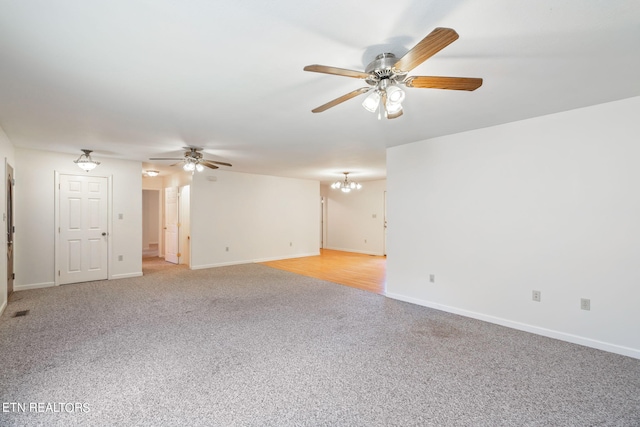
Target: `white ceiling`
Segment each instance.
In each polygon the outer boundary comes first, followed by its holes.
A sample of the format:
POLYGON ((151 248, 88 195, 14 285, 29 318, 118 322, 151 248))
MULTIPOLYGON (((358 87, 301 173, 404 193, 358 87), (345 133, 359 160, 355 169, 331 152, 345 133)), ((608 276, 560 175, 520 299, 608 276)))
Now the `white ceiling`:
POLYGON ((96 157, 148 161, 149 157, 181 156, 183 145, 203 146, 208 158, 232 163, 235 171, 331 181, 350 170, 354 179, 363 181, 385 178, 385 148, 416 141, 640 95, 640 2, 636 0, 545 0, 531 1, 339 0, 273 0, 269 1, 161 0, 0 0, 0 124, 15 146, 68 153, 73 161, 83 148, 94 149, 96 157), (484 78, 484 85, 474 92, 408 88, 402 118, 381 121, 361 107, 362 96, 315 115, 310 110, 366 84, 358 79, 302 71, 305 65, 318 64, 361 70, 380 52, 402 55, 436 27, 451 27, 461 38, 412 71, 409 75, 440 75, 484 78))

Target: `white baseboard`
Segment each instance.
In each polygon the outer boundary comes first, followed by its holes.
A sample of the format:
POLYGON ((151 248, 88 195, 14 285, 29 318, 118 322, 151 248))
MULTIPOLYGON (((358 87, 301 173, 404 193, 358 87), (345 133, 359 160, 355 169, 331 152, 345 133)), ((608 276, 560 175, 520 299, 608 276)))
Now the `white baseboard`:
POLYGON ((240 261, 235 261, 218 263, 201 265, 192 265, 190 268, 193 270, 205 269, 219 267, 227 266, 245 264, 253 262, 249 260, 242 260, 240 261))
POLYGON ((272 257, 257 259, 252 260, 251 262, 256 263, 266 262, 273 261, 288 259, 299 258, 304 257, 315 256, 319 256, 321 252, 317 251, 319 252, 309 253, 298 254, 290 255, 286 256, 272 257))
POLYGON ((236 265, 245 264, 266 262, 287 259, 297 258, 311 256, 316 256, 320 255, 319 251, 314 253, 306 253, 283 256, 264 258, 243 260, 239 260, 226 262, 217 263, 201 265, 192 265, 190 268, 193 270, 203 269, 236 265))
POLYGON ((497 317, 444 305, 435 303, 428 301, 393 293, 385 292, 384 295, 394 299, 419 305, 455 314, 476 319, 527 332, 572 343, 630 357, 640 360, 640 349, 635 349, 571 334, 513 321, 497 317))
POLYGON ((328 247, 324 247, 324 249, 331 250, 346 252, 358 253, 362 254, 378 256, 384 256, 384 253, 382 253, 371 251, 365 251, 356 249, 346 248, 330 247, 326 246, 328 247))
POLYGON ((44 282, 42 283, 31 284, 21 285, 14 285, 14 291, 19 291, 44 288, 52 287, 56 286, 54 282, 44 282))
POLYGON ((140 277, 143 276, 143 272, 135 272, 133 273, 115 274, 110 277, 109 280, 114 280, 128 278, 140 277))

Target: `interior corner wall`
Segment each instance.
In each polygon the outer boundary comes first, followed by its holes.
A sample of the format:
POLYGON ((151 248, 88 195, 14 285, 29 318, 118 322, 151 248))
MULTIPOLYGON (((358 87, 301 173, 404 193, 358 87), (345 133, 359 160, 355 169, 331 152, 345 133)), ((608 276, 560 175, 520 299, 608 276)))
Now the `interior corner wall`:
POLYGON ((394 147, 387 150, 387 167, 389 238, 388 243, 387 296, 633 357, 640 358, 640 311, 637 306, 640 296, 640 168, 637 163, 640 158, 640 96, 619 101, 394 147), (581 309, 581 298, 590 299, 590 311, 581 309), (532 301, 532 290, 541 291, 541 302, 532 301), (435 275, 435 283, 430 283, 430 274, 435 275))
POLYGON ((14 284, 16 290, 50 286, 55 285, 55 173, 80 175, 87 174, 97 176, 112 177, 112 202, 109 220, 111 224, 110 243, 109 278, 120 278, 138 276, 142 274, 142 184, 140 162, 97 158, 102 163, 96 169, 87 173, 79 169, 73 162, 77 156, 44 151, 16 148, 15 223, 16 227, 15 242, 15 264, 16 278, 14 284), (118 262, 118 256, 122 256, 123 260, 118 262))
MULTIPOLYGON (((7 305, 7 233, 3 231, 0 238, 0 256, 2 260, 0 263, 0 313, 1 315, 7 305)), ((7 163, 13 167, 15 175, 14 148, 4 130, 0 126, 0 162, 7 163)), ((3 230, 6 230, 7 222, 6 195, 6 183, 0 186, 0 210, 2 213, 2 224, 3 230)), ((2 166, 4 183, 6 175, 5 165, 2 166)))
POLYGON ((329 249, 375 255, 385 255, 384 205, 385 201, 386 180, 363 182, 361 190, 354 190, 348 193, 332 189, 328 186, 323 186, 323 192, 327 206, 326 229, 326 237, 325 248, 329 249))
POLYGON ((244 263, 315 255, 319 254, 320 189, 317 181, 295 179, 218 170, 194 174, 191 186, 191 268, 196 269, 244 263))

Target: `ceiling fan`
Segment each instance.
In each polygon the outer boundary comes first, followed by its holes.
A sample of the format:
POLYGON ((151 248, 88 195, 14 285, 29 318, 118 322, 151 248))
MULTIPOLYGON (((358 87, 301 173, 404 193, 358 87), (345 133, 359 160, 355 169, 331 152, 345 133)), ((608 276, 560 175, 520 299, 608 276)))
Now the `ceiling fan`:
POLYGON ((389 119, 397 118, 403 114, 402 103, 406 95, 400 86, 415 88, 428 88, 473 91, 482 85, 483 80, 479 78, 422 76, 406 76, 409 72, 429 58, 459 38, 455 30, 448 28, 436 28, 403 56, 400 60, 392 53, 383 53, 377 56, 366 68, 364 72, 321 65, 311 65, 304 67, 305 71, 331 74, 355 78, 364 79, 369 86, 357 89, 316 108, 311 111, 317 113, 324 111, 361 94, 369 93, 362 104, 364 108, 373 113, 378 112, 378 119, 383 115, 389 119))
MULTIPOLYGON (((201 152, 204 148, 196 147, 182 147, 186 150, 183 158, 150 158, 150 160, 176 160, 184 162, 183 170, 192 172, 196 171, 201 172, 207 167, 213 169, 218 169, 218 165, 228 166, 231 167, 232 165, 228 163, 204 159, 201 152)), ((176 163, 170 166, 176 166, 179 163, 176 163)))

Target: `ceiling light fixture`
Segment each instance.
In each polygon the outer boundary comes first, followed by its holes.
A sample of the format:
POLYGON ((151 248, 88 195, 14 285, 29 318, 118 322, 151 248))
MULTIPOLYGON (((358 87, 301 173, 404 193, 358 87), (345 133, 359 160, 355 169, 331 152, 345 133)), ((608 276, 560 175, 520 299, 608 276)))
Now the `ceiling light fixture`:
POLYGON ((348 180, 348 176, 349 172, 343 172, 345 176, 344 181, 338 181, 334 182, 331 186, 332 189, 339 189, 343 192, 348 193, 353 189, 358 189, 358 190, 362 188, 362 185, 359 183, 351 181, 350 183, 348 180))
POLYGON ((185 156, 184 161, 183 170, 185 171, 194 173, 195 171, 200 172, 204 171, 204 165, 200 163, 201 161, 201 157, 197 157, 185 156))
POLYGON ((159 171, 155 170, 146 170, 146 175, 150 177, 155 177, 159 175, 159 171))
POLYGON ((183 170, 188 172, 192 172, 196 170, 196 165, 197 161, 195 159, 189 158, 185 158, 185 163, 183 166, 183 170))
POLYGON ((385 78, 378 81, 375 87, 371 89, 369 94, 361 105, 368 111, 374 113, 379 112, 378 116, 379 120, 383 117, 382 110, 384 107, 384 116, 388 118, 395 118, 402 114, 403 109, 402 104, 405 98, 405 92, 392 80, 385 78))
POLYGON ((100 162, 95 161, 91 158, 90 154, 93 150, 84 149, 80 149, 85 153, 81 155, 78 159, 74 161, 80 168, 87 172, 93 170, 96 166, 100 164, 100 162))

